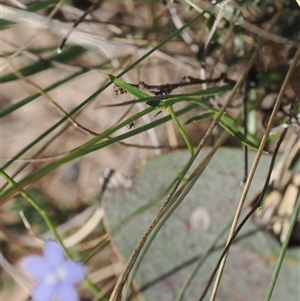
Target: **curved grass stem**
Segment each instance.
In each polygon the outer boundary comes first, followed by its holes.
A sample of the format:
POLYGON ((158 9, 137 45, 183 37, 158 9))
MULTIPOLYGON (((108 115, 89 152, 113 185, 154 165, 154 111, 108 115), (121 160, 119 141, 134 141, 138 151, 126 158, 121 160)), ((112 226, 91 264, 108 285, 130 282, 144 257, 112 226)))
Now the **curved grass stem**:
MULTIPOLYGON (((181 193, 183 195, 188 184, 189 183, 183 183, 182 187, 176 192, 180 182, 177 182, 172 189, 163 205, 156 216, 155 216, 150 225, 141 238, 132 254, 127 262, 125 269, 120 276, 112 293, 110 297, 109 301, 114 301, 118 300, 121 294, 124 285, 134 264, 143 248, 144 244, 147 243, 148 237, 153 230, 153 236, 155 236, 156 226, 159 230, 162 225, 161 222, 162 217, 166 214, 171 207, 175 209, 179 204, 181 199, 180 197, 181 193)), ((225 102, 224 106, 222 107, 199 144, 195 153, 194 160, 204 146, 210 135, 228 106, 232 100, 235 94, 244 81, 250 69, 255 61, 258 51, 251 57, 251 58, 244 72, 235 85, 230 94, 225 102)), ((210 158, 207 156, 200 164, 199 170, 195 179, 200 176, 203 170, 208 163, 211 158, 217 150, 214 145, 210 158)), ((190 166, 187 165, 182 173, 186 173, 190 166)), ((224 135, 221 139, 223 144, 224 135)), ((194 180, 190 175, 189 179, 194 180)), ((195 176, 194 171, 192 176, 195 176)))
MULTIPOLYGON (((131 284, 139 267, 144 256, 148 250, 152 242, 155 238, 157 233, 158 233, 162 226, 165 222, 171 215, 175 209, 164 212, 166 213, 162 216, 159 222, 161 226, 157 226, 154 231, 150 235, 151 237, 147 240, 138 256, 138 257, 130 272, 124 294, 123 293, 122 301, 126 301, 130 290, 131 284)), ((192 144, 187 134, 184 129, 180 123, 171 104, 168 108, 173 121, 178 130, 182 136, 190 152, 190 158, 188 162, 180 174, 175 180, 175 182, 173 182, 171 187, 176 187, 180 184, 184 177, 186 173, 191 166, 194 161, 194 149, 192 144)), ((185 198, 182 196, 179 203, 185 198)))
MULTIPOLYGON (((286 88, 298 62, 300 55, 300 48, 296 53, 289 69, 287 73, 284 81, 275 104, 271 115, 264 135, 261 142, 252 166, 246 183, 241 197, 239 203, 233 222, 228 239, 227 244, 228 244, 236 229, 241 212, 248 192, 257 167, 262 154, 269 137, 276 115, 280 107, 286 88)), ((220 265, 210 300, 211 301, 215 300, 215 299, 220 282, 225 264, 227 259, 228 251, 224 256, 220 265)), ((207 286, 200 298, 200 301, 203 300, 207 292, 208 288, 207 286)), ((258 47, 255 53, 258 54, 258 47)))
MULTIPOLYGON (((73 260, 73 256, 71 254, 64 245, 62 240, 55 227, 51 220, 46 213, 38 204, 26 191, 22 190, 21 189, 20 193, 28 202, 41 216, 44 220, 49 229, 53 234, 55 238, 63 248, 67 258, 70 260, 73 260)), ((85 283, 92 293, 96 295, 100 293, 100 291, 98 287, 94 285, 88 277, 85 277, 84 281, 85 283)), ((16 184, 14 180, 7 174, 1 169, 0 170, 0 174, 6 181, 12 185, 16 184)))
POLYGON ((171 104, 168 108, 173 121, 176 126, 178 130, 182 136, 190 152, 191 156, 191 158, 194 158, 194 149, 192 144, 188 136, 183 128, 180 123, 176 115, 172 106, 171 104))

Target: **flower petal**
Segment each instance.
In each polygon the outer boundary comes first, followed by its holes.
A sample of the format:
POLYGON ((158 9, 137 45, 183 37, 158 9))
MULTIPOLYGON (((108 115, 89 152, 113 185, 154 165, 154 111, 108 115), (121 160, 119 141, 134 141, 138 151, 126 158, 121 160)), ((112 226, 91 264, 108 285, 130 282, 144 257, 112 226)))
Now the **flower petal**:
POLYGON ((58 287, 57 285, 53 285, 51 286, 46 284, 42 282, 41 282, 37 284, 33 290, 32 295, 32 301, 51 301, 55 295, 56 291, 57 291, 58 287))
POLYGON ((66 259, 62 248, 55 240, 51 239, 46 242, 43 253, 45 258, 51 266, 56 267, 57 267, 63 264, 66 259))
POLYGON ((64 264, 63 268, 66 274, 65 277, 64 282, 65 284, 70 286, 75 285, 82 281, 86 274, 86 270, 84 266, 84 265, 79 262, 71 261, 66 261, 64 264))
POLYGON ((64 285, 60 285, 60 286, 57 290, 56 295, 55 295, 58 301, 79 301, 79 297, 76 290, 72 286, 64 285))
POLYGON ((45 274, 49 273, 50 269, 50 267, 46 260, 43 257, 35 255, 33 256, 25 257, 25 258, 21 260, 20 265, 21 263, 21 266, 28 275, 37 280, 40 280, 45 274))

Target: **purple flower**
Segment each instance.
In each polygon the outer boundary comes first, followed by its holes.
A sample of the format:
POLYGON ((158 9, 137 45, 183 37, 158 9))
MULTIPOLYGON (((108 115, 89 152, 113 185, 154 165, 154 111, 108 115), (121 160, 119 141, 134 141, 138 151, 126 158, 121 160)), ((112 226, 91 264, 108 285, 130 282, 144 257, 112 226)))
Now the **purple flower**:
POLYGON ((37 283, 32 292, 32 301, 50 301, 54 300, 61 301, 80 301, 76 289, 73 287, 84 279, 85 275, 85 268, 81 263, 73 261, 66 260, 63 250, 59 244, 54 240, 48 240, 45 245, 43 253, 43 256, 34 255, 24 258, 21 262, 21 266, 27 273, 29 275, 37 281, 37 283))

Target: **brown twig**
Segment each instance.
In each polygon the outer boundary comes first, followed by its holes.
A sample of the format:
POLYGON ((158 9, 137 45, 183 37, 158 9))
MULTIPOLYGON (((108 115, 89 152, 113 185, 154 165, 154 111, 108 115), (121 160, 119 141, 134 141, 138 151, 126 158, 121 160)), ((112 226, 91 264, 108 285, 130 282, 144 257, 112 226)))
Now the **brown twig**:
MULTIPOLYGON (((161 95, 168 95, 174 90, 183 87, 185 87, 197 85, 205 83, 218 83, 222 81, 226 83, 235 83, 235 82, 227 78, 227 74, 226 73, 222 73, 219 77, 215 78, 208 79, 202 80, 203 79, 196 78, 189 76, 184 76, 182 81, 178 83, 159 85, 149 85, 144 82, 145 81, 140 81, 139 84, 129 84, 132 86, 140 89, 144 91, 146 91, 152 95, 158 96, 161 95)), ((116 85, 114 85, 114 93, 117 97, 117 95, 125 94, 128 92, 116 85)))

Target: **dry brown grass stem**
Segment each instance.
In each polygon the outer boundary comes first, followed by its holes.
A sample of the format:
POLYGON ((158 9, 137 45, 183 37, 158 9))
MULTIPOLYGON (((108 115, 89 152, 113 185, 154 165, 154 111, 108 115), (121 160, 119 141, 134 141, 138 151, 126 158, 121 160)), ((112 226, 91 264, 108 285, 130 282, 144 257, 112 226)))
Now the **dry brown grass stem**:
MULTIPOLYGON (((115 301, 119 300, 123 287, 134 264, 138 256, 148 237, 152 231, 159 222, 171 207, 175 201, 171 202, 170 201, 177 189, 180 183, 177 183, 173 188, 159 212, 152 221, 134 250, 129 259, 123 272, 119 278, 114 289, 110 298, 110 301, 115 301)), ((205 144, 211 134, 213 130, 217 125, 219 120, 232 100, 235 94, 244 81, 247 75, 255 61, 258 54, 258 48, 250 59, 243 73, 240 77, 226 101, 224 105, 220 110, 218 114, 210 126, 208 130, 200 142, 198 146, 195 155, 195 159, 205 144)), ((207 163, 203 164, 203 168, 204 167, 207 163)))
MULTIPOLYGON (((271 115, 264 135, 262 139, 251 169, 241 197, 239 203, 232 225, 228 239, 227 243, 231 238, 237 226, 240 215, 248 192, 253 178, 262 155, 266 144, 268 140, 270 132, 271 132, 276 115, 279 109, 284 96, 285 91, 288 85, 290 79, 296 67, 299 62, 300 56, 300 48, 296 53, 289 69, 287 73, 279 93, 271 115)), ((210 300, 213 301, 215 299, 220 281, 226 261, 228 254, 227 252, 223 259, 219 269, 210 300)))

